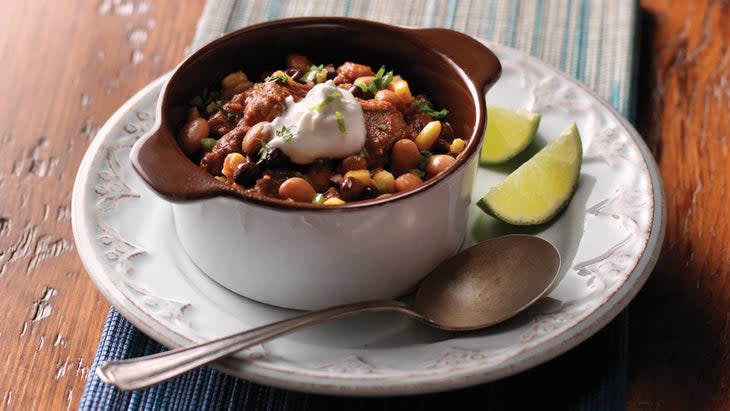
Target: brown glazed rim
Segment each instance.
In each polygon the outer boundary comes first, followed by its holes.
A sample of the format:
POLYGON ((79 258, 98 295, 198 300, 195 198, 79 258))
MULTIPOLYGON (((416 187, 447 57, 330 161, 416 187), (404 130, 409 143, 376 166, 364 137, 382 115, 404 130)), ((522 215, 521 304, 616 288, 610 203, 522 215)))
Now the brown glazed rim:
POLYGON ((501 74, 501 65, 493 52, 480 42, 465 34, 452 30, 437 28, 406 28, 367 20, 339 17, 303 17, 275 20, 245 27, 227 34, 207 44, 184 60, 176 69, 163 87, 156 111, 156 121, 150 132, 141 137, 132 148, 130 158, 133 167, 145 183, 166 200, 179 203, 223 196, 240 200, 248 204, 255 204, 285 210, 329 210, 358 209, 392 203, 421 193, 450 177, 476 155, 486 122, 485 92, 497 81, 501 74), (356 28, 364 32, 381 31, 407 39, 413 46, 412 50, 423 50, 430 51, 453 71, 447 75, 454 75, 466 86, 475 108, 475 122, 465 150, 450 169, 428 180, 416 189, 386 198, 366 200, 334 206, 323 207, 311 204, 250 195, 217 180, 184 155, 177 143, 169 121, 169 96, 178 84, 178 72, 193 69, 202 56, 213 54, 223 46, 236 41, 242 36, 261 30, 300 28, 304 26, 325 27, 336 31, 338 27, 356 28))

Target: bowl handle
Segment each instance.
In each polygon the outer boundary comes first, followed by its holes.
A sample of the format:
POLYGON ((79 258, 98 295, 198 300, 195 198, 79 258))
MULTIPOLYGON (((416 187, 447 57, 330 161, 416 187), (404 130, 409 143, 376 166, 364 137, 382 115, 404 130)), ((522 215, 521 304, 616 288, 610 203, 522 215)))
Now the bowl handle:
POLYGON ((426 29, 410 29, 415 36, 427 45, 448 58, 458 65, 471 80, 480 92, 485 92, 499 79, 502 70, 500 62, 494 53, 481 42, 465 34, 453 30, 440 28, 428 28, 426 29))
POLYGON ((145 183, 159 195, 169 201, 178 202, 211 197, 222 192, 227 191, 224 185, 211 178, 206 172, 196 165, 182 153, 172 133, 166 125, 158 124, 157 128, 140 138, 133 146, 130 153, 130 159, 134 168, 145 183))

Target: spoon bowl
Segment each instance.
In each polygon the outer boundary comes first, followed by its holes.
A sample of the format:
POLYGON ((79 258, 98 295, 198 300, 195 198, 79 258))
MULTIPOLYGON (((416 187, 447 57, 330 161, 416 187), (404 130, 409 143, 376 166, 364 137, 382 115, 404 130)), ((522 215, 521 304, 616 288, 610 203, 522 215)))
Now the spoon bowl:
POLYGON ((287 319, 229 336, 153 355, 126 360, 105 362, 95 369, 101 380, 124 390, 142 389, 157 384, 236 352, 311 325, 334 319, 367 312, 394 311, 402 313, 435 327, 447 330, 464 331, 484 328, 501 322, 524 310, 551 290, 560 268, 560 255, 556 248, 548 242, 535 236, 516 234, 491 239, 473 246, 444 261, 425 278, 419 287, 412 305, 394 300, 379 300, 346 304, 309 312, 287 319))
POLYGON ((464 331, 482 328, 499 323, 515 315, 534 303, 548 292, 557 278, 560 266, 560 255, 552 244, 536 236, 513 234, 491 239, 466 249, 443 262, 426 277, 420 285, 411 308, 423 317, 426 322, 443 329, 464 331))

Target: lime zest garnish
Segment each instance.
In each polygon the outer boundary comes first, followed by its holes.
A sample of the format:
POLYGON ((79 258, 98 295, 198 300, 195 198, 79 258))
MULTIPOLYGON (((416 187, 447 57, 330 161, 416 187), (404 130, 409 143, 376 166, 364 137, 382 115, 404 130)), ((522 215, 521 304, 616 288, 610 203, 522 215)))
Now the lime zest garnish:
POLYGON ((335 115, 336 119, 340 133, 345 134, 347 130, 346 129, 345 121, 342 112, 336 110, 335 115))
POLYGON ((342 94, 338 91, 334 91, 326 96, 322 101, 318 103, 313 106, 309 107, 310 112, 311 111, 316 111, 320 110, 329 104, 337 100, 338 99, 342 98, 342 94))

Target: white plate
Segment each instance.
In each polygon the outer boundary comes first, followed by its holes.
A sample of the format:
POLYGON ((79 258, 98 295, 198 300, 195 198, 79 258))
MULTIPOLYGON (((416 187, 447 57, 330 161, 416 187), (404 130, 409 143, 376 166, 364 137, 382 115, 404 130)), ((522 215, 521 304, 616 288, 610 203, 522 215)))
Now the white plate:
MULTIPOLYGON (((374 314, 320 325, 255 347, 216 365, 229 373, 261 383, 303 391, 350 395, 383 395, 422 393, 466 386, 498 379, 547 361, 582 342, 614 318, 636 294, 654 267, 664 234, 664 203, 660 179, 654 162, 644 143, 627 121, 579 83, 538 60, 506 47, 488 42, 501 60, 505 72, 486 100, 491 104, 527 108, 544 114, 537 139, 554 138, 574 120, 581 130, 585 153, 579 187, 568 209, 551 225, 532 231, 558 246, 563 257, 562 280, 549 296, 528 312, 497 327, 475 333, 459 334, 437 331, 396 314, 374 314)), ((175 347, 226 335, 291 316, 294 312, 262 305, 227 291, 209 279, 188 260, 175 235, 170 206, 155 196, 137 177, 127 160, 130 146, 153 125, 154 108, 164 77, 144 88, 119 109, 101 129, 85 155, 74 186, 72 218, 77 247, 89 275, 113 306, 147 335, 168 346, 175 347)), ((510 231, 472 206, 470 217, 470 243, 510 231)), ((505 173, 480 168, 474 191, 475 198, 504 177, 505 173)), ((272 254, 260 258, 276 258, 276 246, 272 244, 272 254)), ((240 261, 240 270, 246 270, 246 261, 240 261)))

